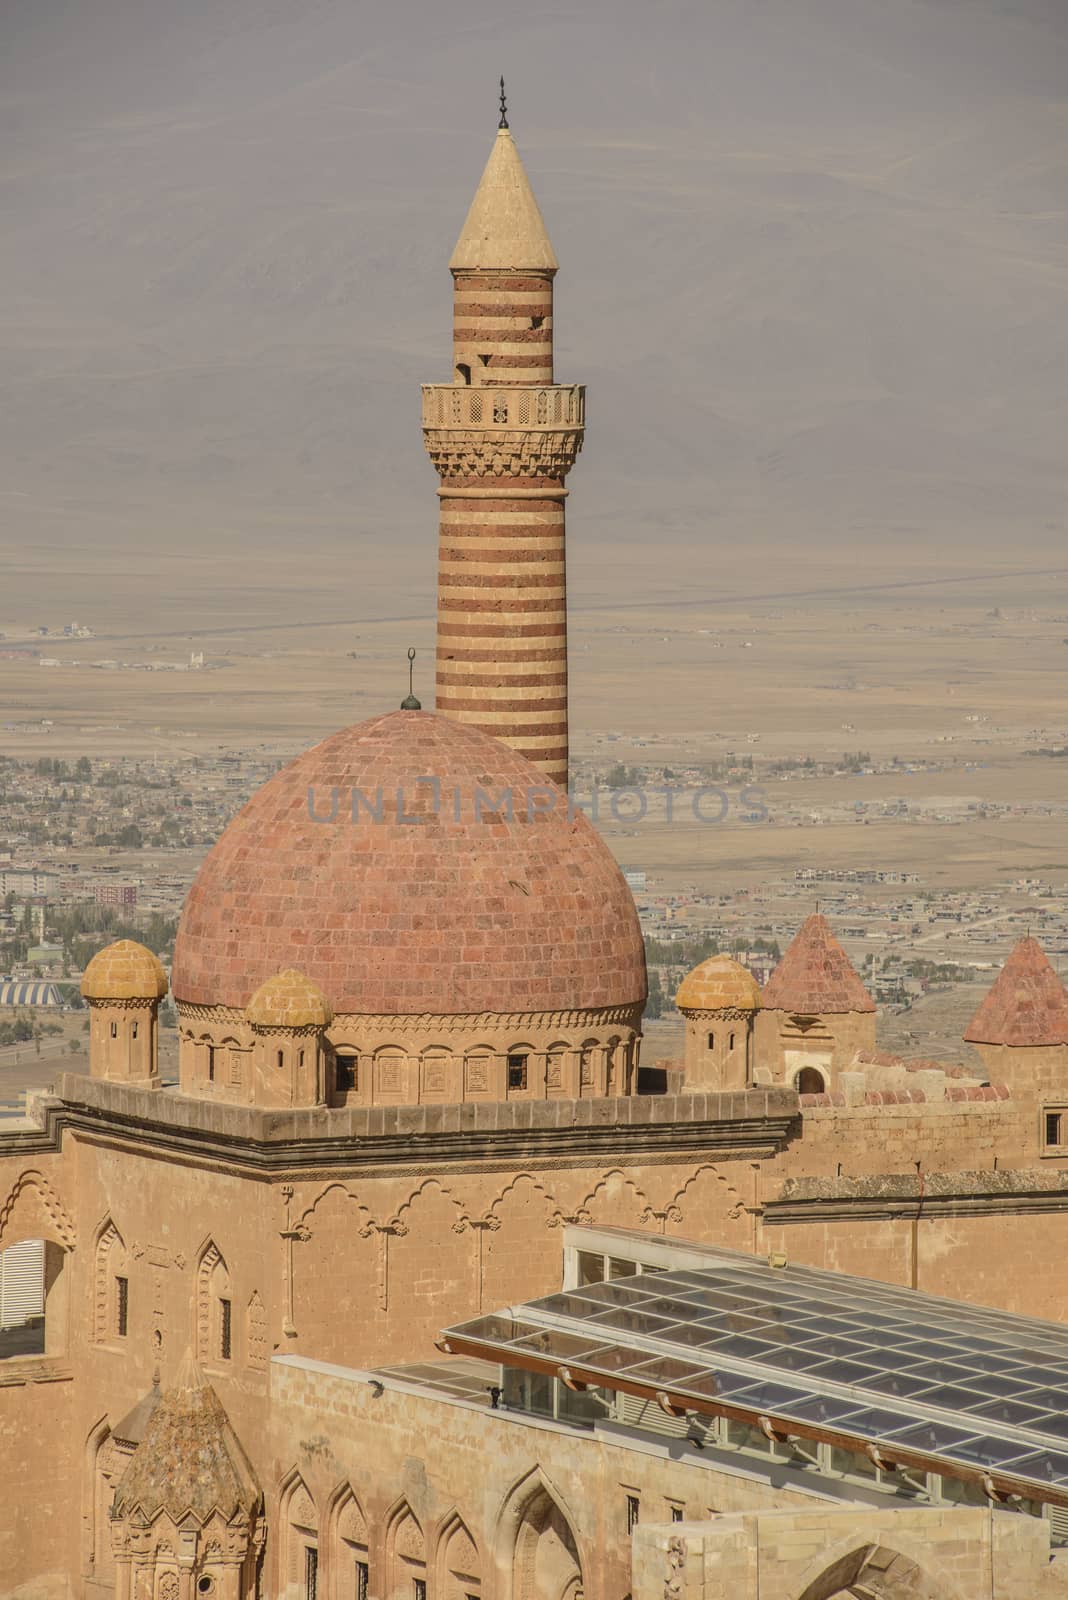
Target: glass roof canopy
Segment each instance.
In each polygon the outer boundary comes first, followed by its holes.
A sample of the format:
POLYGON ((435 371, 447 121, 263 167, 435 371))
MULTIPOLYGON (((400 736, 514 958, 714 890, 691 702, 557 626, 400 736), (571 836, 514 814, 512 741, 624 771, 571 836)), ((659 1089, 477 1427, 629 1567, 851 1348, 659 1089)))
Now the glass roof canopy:
POLYGON ((800 1267, 776 1267, 742 1253, 708 1249, 706 1266, 619 1278, 557 1294, 444 1330, 441 1348, 560 1376, 568 1383, 656 1396, 664 1410, 762 1419, 777 1432, 839 1442, 847 1448, 874 1448, 881 1462, 911 1465, 960 1477, 986 1479, 990 1491, 1068 1505, 1068 1328, 881 1283, 800 1267))

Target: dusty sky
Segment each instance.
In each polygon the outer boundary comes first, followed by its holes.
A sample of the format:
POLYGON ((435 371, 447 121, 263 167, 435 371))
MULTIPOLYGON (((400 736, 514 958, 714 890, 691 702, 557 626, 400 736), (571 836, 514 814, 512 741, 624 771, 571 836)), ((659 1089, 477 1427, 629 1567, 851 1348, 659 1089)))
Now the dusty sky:
POLYGON ((555 5, 279 0, 0 0, 0 373, 0 541, 14 594, 27 546, 143 566, 149 613, 163 549, 198 562, 296 548, 374 609, 401 594, 430 603, 437 498, 418 434, 418 383, 449 377, 449 253, 494 135, 496 75, 507 76, 512 124, 559 255, 557 372, 590 385, 588 447, 572 479, 571 535, 582 582, 626 588, 653 547, 660 593, 765 581, 769 551, 802 576, 806 553, 856 566, 898 558, 908 570, 1010 561, 1039 568, 1065 555, 1068 334, 1068 9, 1061 0, 623 0, 555 5))

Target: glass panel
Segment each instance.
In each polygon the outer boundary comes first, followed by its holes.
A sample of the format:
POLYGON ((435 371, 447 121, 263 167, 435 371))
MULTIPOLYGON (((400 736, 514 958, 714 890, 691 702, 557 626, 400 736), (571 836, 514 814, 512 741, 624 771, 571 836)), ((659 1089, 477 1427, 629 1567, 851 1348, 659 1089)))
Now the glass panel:
POLYGON ((856 1431, 848 1424, 848 1419, 858 1412, 855 1402, 822 1395, 802 1399, 790 1406, 790 1416, 803 1421, 833 1425, 841 1425, 846 1432, 856 1431))
POLYGON ((667 1357, 641 1362, 632 1367, 629 1375, 639 1381, 651 1384, 685 1384, 688 1380, 706 1373, 708 1369, 685 1361, 667 1357))
POLYGON ((772 1363, 776 1348, 761 1341, 738 1335, 727 1335, 725 1336, 706 1338, 704 1342, 717 1359, 738 1359, 772 1363))
POLYGON ((945 1361, 923 1360, 914 1362, 911 1369, 914 1376, 932 1384, 956 1386, 970 1385, 973 1374, 967 1368, 945 1361))
POLYGON ((1055 1411, 1068 1411, 1068 1391, 1049 1387, 1030 1389, 1016 1395, 1017 1399, 1030 1406, 1055 1411))
POLYGON ((868 1345, 865 1353, 868 1359, 877 1362, 879 1369, 886 1371, 909 1371, 914 1376, 925 1376, 926 1368, 915 1362, 907 1352, 898 1348, 881 1348, 874 1345, 868 1345))
POLYGON ((804 1347, 820 1351, 825 1358, 836 1356, 845 1359, 861 1359, 870 1352, 871 1346, 833 1336, 822 1338, 814 1335, 808 1338, 804 1347))
POLYGON ((626 1333, 652 1337, 662 1336, 665 1329, 672 1325, 666 1318, 650 1316, 641 1311, 616 1308, 598 1317, 591 1317, 586 1320, 592 1331, 599 1330, 603 1338, 612 1333, 626 1333))
POLYGON ((1062 1412, 1050 1413, 1033 1425, 1035 1430, 1057 1439, 1068 1440, 1068 1415, 1062 1412))
MULTIPOLYGON (((937 1406, 940 1410, 974 1412, 979 1409, 976 1404, 978 1397, 968 1390, 962 1387, 946 1385, 928 1389, 923 1395, 923 1406, 937 1406)), ((995 1402, 1000 1405, 1007 1402, 995 1402)))
MULTIPOLYGON (((993 1398, 1012 1397, 1023 1400, 1028 1404, 1043 1408, 1055 1405, 1065 1397, 1059 1395, 1053 1399, 1040 1399, 1042 1391, 1032 1390, 1013 1374, 979 1373, 968 1376, 968 1387, 978 1396, 993 1398)), ((1048 1396, 1052 1391, 1044 1391, 1048 1396)))
POLYGON ((884 1394, 904 1396, 915 1396, 930 1388, 930 1384, 925 1380, 916 1378, 909 1373, 899 1372, 891 1372, 871 1380, 867 1387, 884 1394))
POLYGON ((999 1466, 1011 1461, 1015 1461, 1027 1451, 1022 1440, 1012 1441, 989 1437, 977 1437, 972 1440, 955 1445, 947 1454, 954 1460, 984 1466, 999 1466))
POLYGON ((1068 1456, 1050 1453, 1042 1453, 1029 1456, 1023 1456, 1012 1463, 1011 1471, 1014 1476, 1024 1477, 1033 1482, 1061 1484, 1068 1481, 1068 1456))
POLYGON ((616 1258, 609 1258, 609 1279, 616 1279, 638 1275, 638 1263, 631 1260, 616 1258))
POLYGON ((593 1310, 650 1303, 656 1296, 651 1284, 643 1284, 639 1275, 631 1275, 624 1279, 608 1280, 588 1287, 582 1294, 585 1309, 581 1314, 588 1315, 593 1310))
POLYGON ((493 1342, 506 1343, 518 1338, 540 1332, 536 1324, 497 1315, 488 1315, 458 1325, 452 1330, 456 1335, 493 1342))
POLYGON ((604 1278, 604 1256, 598 1253, 579 1251, 577 1255, 578 1281, 579 1286, 584 1286, 599 1282, 604 1278))
POLYGON ((527 1335, 511 1344, 510 1348, 558 1358, 562 1360, 584 1358, 604 1349, 604 1340, 556 1331, 542 1330, 527 1335))
POLYGON ((973 1399, 968 1409, 975 1418, 984 1417, 996 1422, 1014 1427, 1029 1427, 1038 1425, 1046 1413, 1010 1400, 998 1400, 980 1406, 975 1404, 973 1399))
POLYGON ((904 1427, 889 1436, 889 1442, 921 1452, 938 1455, 951 1453, 955 1446, 971 1442, 975 1436, 963 1430, 931 1423, 923 1422, 904 1427))
POLYGON ((609 1373, 630 1372, 636 1362, 639 1362, 643 1353, 627 1346, 602 1346, 595 1354, 587 1358, 585 1364, 599 1371, 609 1373))
POLYGON ((845 1361, 834 1361, 821 1364, 813 1370, 812 1375, 830 1382, 861 1388, 870 1386, 871 1380, 880 1374, 878 1368, 845 1361))
POLYGON ((783 1349, 777 1353, 774 1365, 779 1369, 791 1371, 804 1371, 823 1367, 825 1363, 824 1355, 817 1351, 805 1349, 783 1349))
POLYGON ((772 1383, 766 1383, 735 1390, 731 1394, 731 1403, 761 1412, 776 1412, 789 1409, 791 1415, 795 1414, 794 1408, 805 1403, 806 1397, 803 1391, 772 1383))

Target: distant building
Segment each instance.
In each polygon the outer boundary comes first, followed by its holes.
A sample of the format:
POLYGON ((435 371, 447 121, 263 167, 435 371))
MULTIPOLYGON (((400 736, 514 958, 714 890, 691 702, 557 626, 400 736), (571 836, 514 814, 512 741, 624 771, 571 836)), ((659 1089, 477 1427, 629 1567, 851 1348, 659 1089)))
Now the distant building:
POLYGON ((138 891, 136 886, 132 884, 107 883, 94 885, 93 896, 96 905, 107 906, 117 905, 133 907, 137 905, 138 891))
POLYGON ((58 887, 58 876, 54 872, 34 867, 0 867, 0 895, 14 894, 19 897, 54 895, 58 887))
POLYGON ((63 953, 63 948, 62 944, 43 942, 30 948, 27 954, 27 964, 31 966, 48 966, 59 963, 62 959, 63 953))
POLYGON ((70 1003, 56 984, 32 979, 0 979, 0 1007, 27 1007, 59 1009, 70 1003))

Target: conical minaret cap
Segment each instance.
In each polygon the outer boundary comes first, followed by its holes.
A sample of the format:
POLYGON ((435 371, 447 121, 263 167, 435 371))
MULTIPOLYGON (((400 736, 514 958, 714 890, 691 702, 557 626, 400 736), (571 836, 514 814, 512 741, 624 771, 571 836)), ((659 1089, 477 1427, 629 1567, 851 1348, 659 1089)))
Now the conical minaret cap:
POLYGON ((449 265, 451 270, 526 270, 556 271, 558 264, 536 200, 509 128, 500 128, 449 265))

